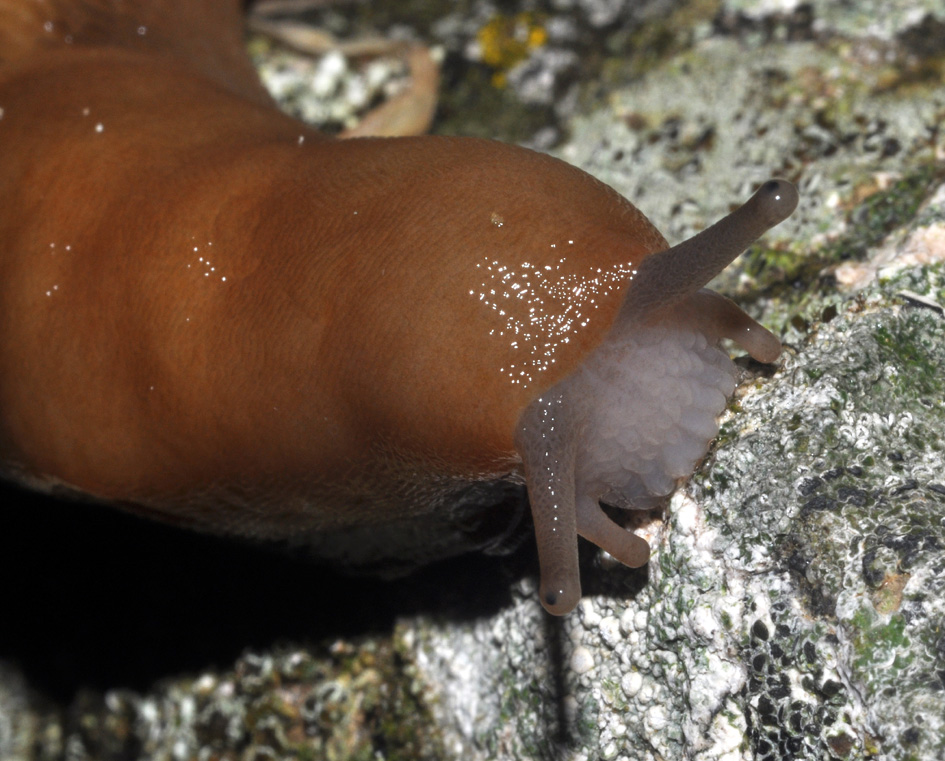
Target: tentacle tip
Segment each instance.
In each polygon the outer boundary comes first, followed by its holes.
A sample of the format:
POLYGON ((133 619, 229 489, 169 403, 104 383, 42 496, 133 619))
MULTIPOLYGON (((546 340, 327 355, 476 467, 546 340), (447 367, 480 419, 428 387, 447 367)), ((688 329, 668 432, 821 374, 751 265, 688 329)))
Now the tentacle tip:
POLYGON ((782 349, 781 341, 772 333, 758 324, 748 329, 748 335, 744 341, 740 342, 753 359, 761 363, 770 364, 775 363, 780 356, 782 349))
POLYGON ((759 207, 760 212, 764 217, 769 227, 775 226, 791 215, 798 205, 799 199, 799 194, 793 183, 783 179, 770 179, 763 184, 755 194, 759 207))
POLYGON ((753 358, 759 362, 767 364, 772 364, 777 361, 780 356, 782 349, 781 341, 776 337, 771 334, 770 338, 766 337, 766 339, 752 355, 753 358))
POLYGON ((645 566, 649 561, 651 554, 650 546, 646 541, 640 537, 634 537, 640 541, 633 542, 633 552, 626 559, 622 561, 625 565, 631 568, 639 568, 645 566))
POLYGON ((560 616, 570 613, 576 606, 581 596, 580 584, 578 580, 567 580, 542 581, 540 592, 540 601, 547 612, 553 615, 560 616))

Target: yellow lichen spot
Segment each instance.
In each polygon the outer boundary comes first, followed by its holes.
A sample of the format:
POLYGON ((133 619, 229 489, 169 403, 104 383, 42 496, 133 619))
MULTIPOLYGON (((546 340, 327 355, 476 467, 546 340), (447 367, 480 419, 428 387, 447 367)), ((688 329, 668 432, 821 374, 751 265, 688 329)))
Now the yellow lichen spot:
POLYGON ((480 29, 477 36, 483 62, 496 69, 492 80, 495 87, 503 87, 506 82, 506 72, 527 58, 534 50, 543 46, 547 41, 547 32, 543 25, 544 19, 539 13, 523 12, 513 16, 497 15, 480 29))

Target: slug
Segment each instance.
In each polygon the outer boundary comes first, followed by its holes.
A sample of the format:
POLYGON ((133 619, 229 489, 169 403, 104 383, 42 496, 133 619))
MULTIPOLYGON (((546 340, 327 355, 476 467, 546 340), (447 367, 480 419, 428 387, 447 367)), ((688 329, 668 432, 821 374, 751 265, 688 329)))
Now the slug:
POLYGON ((344 562, 448 555, 476 508, 506 504, 525 483, 539 550, 542 605, 556 615, 572 610, 580 596, 576 536, 582 535, 631 567, 647 563, 649 546, 605 517, 599 503, 631 508, 649 505, 691 472, 717 431, 717 419, 734 387, 732 364, 717 343, 728 337, 762 363, 778 358, 780 342, 733 303, 702 287, 749 244, 792 212, 798 197, 791 183, 773 179, 727 218, 673 249, 635 207, 610 188, 562 161, 519 147, 473 138, 427 137, 331 139, 281 113, 264 93, 243 50, 239 2, 214 0, 53 0, 42 4, 0 0, 0 467, 5 476, 38 489, 84 496, 201 530, 304 544, 344 562))

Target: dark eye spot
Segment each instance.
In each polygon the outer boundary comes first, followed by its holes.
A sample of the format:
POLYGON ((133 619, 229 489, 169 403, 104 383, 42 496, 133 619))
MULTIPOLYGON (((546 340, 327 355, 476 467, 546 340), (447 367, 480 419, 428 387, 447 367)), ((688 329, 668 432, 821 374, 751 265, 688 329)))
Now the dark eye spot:
POLYGON ((769 229, 782 221, 793 212, 798 202, 798 194, 794 185, 784 180, 772 179, 765 182, 752 198, 752 215, 755 219, 756 224, 762 225, 765 229, 769 229))
POLYGON ((552 591, 548 591, 545 595, 545 601, 547 605, 552 606, 556 604, 558 595, 552 591))

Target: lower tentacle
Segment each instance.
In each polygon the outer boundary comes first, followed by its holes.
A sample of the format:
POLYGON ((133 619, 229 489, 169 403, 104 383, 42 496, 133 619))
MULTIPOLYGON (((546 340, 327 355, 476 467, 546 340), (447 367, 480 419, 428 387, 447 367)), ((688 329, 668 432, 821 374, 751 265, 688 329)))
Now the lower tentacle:
POLYGON ((735 342, 759 362, 771 363, 776 361, 781 351, 781 343, 777 337, 743 311, 731 300, 709 289, 702 289, 692 296, 687 307, 695 311, 705 332, 719 338, 726 338, 735 342))
POLYGON ((607 516, 596 499, 581 496, 576 499, 576 525, 578 534, 607 552, 621 563, 633 568, 641 567, 649 561, 650 548, 645 540, 620 526, 607 516))
POLYGON ((564 615, 575 607, 581 595, 574 496, 574 478, 575 446, 573 430, 565 421, 565 409, 560 395, 553 394, 536 400, 523 412, 515 444, 523 460, 538 549, 541 579, 540 586, 540 600, 546 611, 556 615, 564 615))

